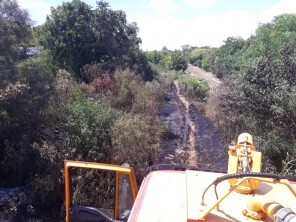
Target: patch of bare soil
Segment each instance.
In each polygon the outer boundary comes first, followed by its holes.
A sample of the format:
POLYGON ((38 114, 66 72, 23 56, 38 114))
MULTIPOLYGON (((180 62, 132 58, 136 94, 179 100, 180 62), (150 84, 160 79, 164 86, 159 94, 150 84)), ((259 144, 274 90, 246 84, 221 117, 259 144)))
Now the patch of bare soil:
POLYGON ((214 124, 211 119, 206 116, 198 111, 197 108, 191 105, 190 108, 190 114, 191 118, 195 120, 195 124, 197 129, 197 141, 196 146, 198 155, 197 160, 197 165, 199 169, 214 171, 225 172, 227 171, 228 157, 227 150, 228 152, 228 144, 223 143, 221 135, 217 128, 214 124))

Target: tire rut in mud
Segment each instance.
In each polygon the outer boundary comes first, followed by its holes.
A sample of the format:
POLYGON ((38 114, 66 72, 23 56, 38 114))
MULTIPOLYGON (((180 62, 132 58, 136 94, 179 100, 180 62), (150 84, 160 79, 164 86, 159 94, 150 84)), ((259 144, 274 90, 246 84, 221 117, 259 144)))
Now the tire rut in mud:
POLYGON ((227 150, 227 144, 222 143, 222 137, 217 128, 212 121, 212 120, 203 114, 195 107, 191 104, 189 111, 191 118, 194 119, 197 131, 197 142, 196 146, 198 155, 197 160, 198 160, 196 165, 201 169, 213 171, 217 171, 226 172, 227 170, 228 159, 227 150))
POLYGON ((186 126, 186 115, 189 115, 190 120, 194 123, 196 129, 195 136, 195 140, 196 142, 194 146, 197 154, 196 160, 197 160, 195 165, 202 170, 226 172, 227 168, 228 155, 227 154, 227 144, 223 144, 221 135, 218 130, 210 119, 200 112, 199 112, 197 108, 192 105, 189 106, 189 112, 187 113, 185 108, 178 97, 176 87, 174 86, 171 92, 167 92, 165 96, 165 102, 159 111, 158 115, 161 120, 168 125, 168 130, 165 134, 162 143, 163 150, 160 152, 157 163, 187 163, 188 157, 191 153, 184 149, 187 141, 186 135, 190 134, 184 130, 191 127, 186 126))
POLYGON ((185 127, 185 107, 181 103, 177 95, 177 90, 174 84, 171 91, 165 94, 165 102, 159 110, 158 115, 159 119, 165 124, 167 125, 168 129, 166 133, 164 134, 162 142, 162 148, 163 148, 159 154, 157 163, 164 163, 168 164, 175 163, 184 163, 183 159, 180 155, 176 156, 176 150, 180 149, 183 144, 185 139, 184 135, 185 135, 184 131, 185 127))

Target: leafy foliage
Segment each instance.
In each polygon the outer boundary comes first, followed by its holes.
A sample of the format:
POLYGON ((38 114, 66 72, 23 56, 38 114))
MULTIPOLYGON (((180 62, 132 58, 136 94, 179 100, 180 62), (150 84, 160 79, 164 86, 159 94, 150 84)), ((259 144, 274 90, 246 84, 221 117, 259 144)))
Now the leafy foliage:
POLYGON ((286 159, 287 152, 290 156, 294 154, 295 146, 295 97, 295 47, 296 33, 295 26, 296 18, 295 14, 285 14, 275 17, 271 23, 261 24, 258 28, 255 35, 245 41, 237 39, 234 41, 227 42, 214 53, 217 55, 222 54, 226 60, 216 60, 216 65, 220 64, 214 72, 220 77, 219 70, 230 70, 224 73, 224 85, 210 96, 208 107, 208 112, 216 122, 216 123, 224 133, 227 140, 234 140, 233 135, 236 135, 243 131, 247 131, 255 135, 260 142, 258 147, 264 152, 265 160, 264 165, 270 171, 270 165, 274 165, 279 173, 283 167, 290 168, 291 159, 286 159), (282 164, 284 158, 286 162, 282 164))
POLYGON ((75 95, 73 102, 66 104, 66 110, 62 112, 67 114, 63 126, 63 130, 65 133, 65 135, 69 141, 68 147, 71 148, 73 156, 71 158, 75 159, 77 158, 85 160, 90 160, 100 162, 104 162, 109 160, 107 159, 111 156, 109 152, 110 140, 109 136, 110 134, 110 129, 113 124, 113 122, 116 118, 116 112, 105 105, 87 98, 82 94, 78 91, 75 95))
POLYGON ((196 48, 192 50, 187 54, 189 54, 188 59, 190 63, 194 65, 204 69, 204 70, 209 71, 211 66, 213 66, 215 58, 214 56, 215 50, 214 48, 205 47, 203 48, 196 48))
POLYGON ((61 68, 65 68, 78 74, 80 69, 85 64, 92 62, 96 53, 91 44, 95 42, 95 36, 90 29, 92 22, 93 13, 90 6, 78 0, 71 2, 66 2, 56 8, 51 8, 51 15, 47 19, 44 28, 44 36, 42 42, 43 45, 50 50, 56 62, 61 68))
POLYGON ((139 45, 142 41, 137 37, 138 29, 136 23, 127 24, 126 16, 123 11, 113 11, 105 1, 98 1, 96 9, 92 10, 90 6, 79 0, 74 0, 71 2, 67 2, 56 8, 51 8, 51 14, 47 19, 43 29, 43 38, 40 42, 51 52, 58 67, 63 68, 74 73, 76 77, 88 82, 80 74, 80 70, 84 65, 92 63, 105 63, 113 66, 109 68, 114 69, 114 67, 126 68, 130 68, 141 74, 149 80, 153 79, 153 74, 147 62, 146 57, 143 57, 139 49, 139 45))
POLYGON ((168 69, 174 70, 178 70, 176 71, 180 70, 185 71, 187 68, 187 63, 180 52, 176 50, 173 52, 172 52, 170 56, 171 58, 170 62, 168 67, 170 68, 168 69))
POLYGON ((237 74, 240 70, 241 60, 240 62, 240 57, 244 51, 245 47, 247 44, 242 38, 238 38, 230 37, 223 43, 225 44, 218 49, 217 49, 214 55, 215 57, 214 63, 212 63, 212 67, 210 69, 216 74, 218 78, 223 78, 228 76, 237 74))
MULTIPOLYGON (((35 196, 39 203, 39 207, 48 208, 49 201, 57 206, 61 203, 63 194, 61 189, 62 183, 61 164, 63 159, 69 159, 84 160, 118 164, 122 164, 127 160, 136 170, 136 174, 142 176, 146 166, 155 160, 155 152, 160 146, 162 127, 155 117, 156 109, 162 101, 162 85, 157 81, 145 82, 138 76, 128 70, 123 71, 117 70, 114 76, 106 72, 96 78, 89 84, 75 82, 69 73, 60 71, 56 79, 56 89, 59 96, 51 102, 51 106, 49 111, 50 121, 46 131, 47 136, 42 141, 34 143, 34 147, 46 162, 48 171, 43 171, 39 177, 34 180, 34 185, 38 191, 35 196), (133 142, 135 130, 145 139, 145 143, 138 147, 130 147, 129 152, 135 159, 123 159, 123 134, 133 142), (142 161, 135 161, 137 155, 142 161), (141 155, 137 153, 141 148, 141 155), (47 192, 41 191, 47 188, 47 192)), ((74 176, 75 184, 75 201, 82 203, 94 203, 98 197, 89 196, 90 185, 94 185, 98 189, 110 190, 105 193, 100 193, 100 197, 106 199, 111 191, 106 183, 102 183, 101 176, 93 180, 94 171, 87 174, 78 171, 74 176), (84 178, 80 181, 76 178, 84 178)), ((95 72, 96 67, 89 67, 84 72, 95 72)))
MULTIPOLYGON (((36 139, 36 129, 44 123, 44 111, 48 104, 48 100, 52 94, 52 90, 53 74, 50 67, 38 58, 32 58, 23 62, 18 65, 18 72, 16 76, 18 80, 15 84, 11 84, 1 91, 0 107, 0 119, 1 125, 0 136, 2 141, 0 146, 2 154, 2 164, 16 164, 13 162, 18 162, 17 167, 5 169, 4 171, 11 175, 15 175, 17 177, 8 177, 11 179, 6 181, 6 183, 21 183, 30 178, 25 172, 21 177, 18 172, 23 172, 24 168, 23 166, 29 158, 32 158, 32 153, 30 143, 30 141, 36 139), (24 154, 12 157, 12 152, 24 154), (15 172, 8 171, 13 169, 15 172)), ((38 169, 34 168, 34 164, 32 164, 32 169, 27 171, 33 174, 38 169)))
POLYGON ((165 54, 161 52, 155 50, 153 51, 147 51, 146 54, 148 61, 150 61, 152 63, 156 64, 156 65, 160 63, 160 61, 164 58, 165 54))
POLYGON ((271 23, 262 24, 258 27, 256 31, 256 35, 252 37, 248 40, 249 42, 249 46, 243 56, 243 59, 246 60, 264 57, 266 50, 269 50, 276 58, 280 56, 280 49, 284 43, 291 43, 295 39, 296 35, 296 27, 295 29, 296 15, 294 14, 284 14, 275 17, 271 23))
POLYGON ((265 57, 250 64, 244 68, 242 77, 228 80, 224 89, 218 97, 219 121, 229 132, 229 126, 233 127, 229 134, 235 135, 236 131, 243 131, 248 130, 263 139, 262 148, 266 147, 266 154, 269 155, 279 169, 281 168, 279 159, 283 159, 286 152, 294 147, 296 123, 295 102, 294 104, 295 96, 295 52, 294 48, 287 45, 283 45, 279 58, 270 51, 265 52, 265 57))
POLYGON ((18 48, 27 42, 31 35, 31 27, 30 29, 31 21, 27 11, 20 8, 19 7, 16 0, 2 0, 0 3, 0 43, 0 76, 1 74, 0 88, 2 89, 8 85, 9 83, 13 83, 17 81, 16 72, 16 63, 18 59, 18 48))
MULTIPOLYGON (((16 1, 0 1, 0 34, 1 42, 6 44, 0 44, 0 73, 3 81, 0 81, 0 176, 7 179, 1 181, 1 186, 29 185, 34 188, 33 207, 38 212, 43 210, 43 215, 58 218, 63 200, 63 180, 62 163, 63 159, 69 159, 104 162, 121 164, 126 160, 121 158, 123 141, 128 137, 130 144, 134 144, 129 154, 136 156, 141 148, 140 161, 128 159, 138 169, 137 174, 141 176, 145 168, 156 160, 156 155, 160 145, 162 127, 156 118, 157 110, 163 100, 163 93, 166 86, 161 77, 155 79, 157 73, 149 64, 145 54, 139 49, 138 26, 134 23, 128 24, 124 12, 111 10, 108 4, 102 1, 98 1, 96 9, 92 10, 90 6, 78 0, 74 0, 52 9, 45 25, 34 27, 32 36, 31 22, 26 11, 19 8, 16 1), (19 56, 18 46, 26 47, 30 44, 37 44, 41 41, 45 48, 39 55, 26 59, 19 56), (142 144, 134 145, 139 139, 133 136, 143 136, 142 144), (117 136, 121 129, 126 131, 125 137, 117 136), (115 126, 122 127, 117 130, 115 126)), ((85 181, 76 184, 76 200, 85 199, 85 195, 91 191, 85 188, 90 184, 97 185, 99 190, 103 188, 110 188, 111 179, 107 183, 100 183, 102 176, 88 184, 91 175, 79 172, 74 174, 74 180, 82 176, 85 181)), ((91 196, 88 200, 92 203, 98 200, 91 196)), ((101 197, 106 199, 109 193, 101 197)))
POLYGON ((160 51, 156 51, 146 52, 146 56, 150 62, 159 66, 164 70, 170 70, 181 71, 185 71, 187 68, 187 61, 186 61, 184 56, 181 51, 176 50, 174 51, 170 51, 164 46, 162 50, 160 51))
POLYGON ((180 79, 180 84, 182 89, 183 88, 185 96, 192 99, 196 101, 205 101, 209 93, 210 89, 209 85, 208 85, 207 81, 201 78, 200 78, 192 76, 189 77, 185 77, 180 79))
POLYGON ((139 114, 125 114, 120 117, 115 123, 112 129, 112 140, 114 147, 115 154, 115 158, 120 162, 124 163, 126 162, 130 164, 135 167, 136 171, 137 177, 139 181, 143 178, 146 168, 156 162, 158 151, 159 153, 160 148, 161 134, 162 136, 163 129, 158 122, 154 119, 150 117, 139 114))

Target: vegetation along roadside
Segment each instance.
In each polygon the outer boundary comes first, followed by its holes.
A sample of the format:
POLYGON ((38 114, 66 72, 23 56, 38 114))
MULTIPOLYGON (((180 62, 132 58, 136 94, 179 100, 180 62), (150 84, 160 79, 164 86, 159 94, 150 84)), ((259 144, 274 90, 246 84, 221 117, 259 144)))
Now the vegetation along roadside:
MULTIPOLYGON (((170 50, 165 46, 159 51, 144 51, 140 48, 141 40, 138 35, 139 29, 136 23, 128 23, 124 12, 120 10, 112 10, 106 1, 98 1, 94 9, 89 5, 79 0, 65 2, 52 9, 44 24, 35 27, 27 11, 19 7, 17 0, 1 0, 0 5, 0 125, 0 178, 0 186, 4 188, 24 187, 26 195, 32 196, 32 200, 19 205, 21 197, 14 197, 0 207, 1 212, 8 213, 16 221, 22 221, 29 217, 50 218, 55 221, 63 217, 63 159, 83 160, 118 164, 129 163, 135 168, 138 181, 140 184, 147 167, 159 160, 159 153, 163 151, 162 141, 169 127, 158 118, 159 109, 165 100, 165 95, 177 84, 181 94, 200 111, 210 117, 222 134, 224 141, 231 141, 240 133, 246 131, 255 136, 256 147, 264 153, 263 170, 269 172, 274 171, 287 174, 296 174, 296 149, 295 145, 296 125, 296 14, 285 14, 275 17, 272 22, 259 25, 255 33, 247 39, 236 37, 228 37, 220 48, 185 46, 180 50, 170 50), (212 73, 222 81, 219 85, 212 89, 204 79, 187 75, 185 71, 190 63, 212 73), (30 48, 38 48, 36 53, 28 53, 30 48)), ((79 178, 89 179, 92 175, 75 172, 77 195, 77 201, 85 199, 83 191, 88 184, 79 183, 79 178)), ((93 185, 99 185, 99 178, 93 185)))

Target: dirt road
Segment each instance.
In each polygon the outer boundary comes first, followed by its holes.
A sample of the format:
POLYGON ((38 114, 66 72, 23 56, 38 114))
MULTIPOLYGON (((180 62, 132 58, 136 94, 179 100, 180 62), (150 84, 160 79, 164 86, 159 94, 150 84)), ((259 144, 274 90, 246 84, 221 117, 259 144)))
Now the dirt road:
MULTIPOLYGON (((191 118, 195 120, 195 126, 197 130, 197 145, 196 143, 198 156, 197 159, 198 160, 196 165, 200 168, 205 169, 216 171, 226 171, 228 158, 227 153, 227 144, 222 144, 222 138, 217 128, 210 118, 198 111, 197 107, 191 106, 190 109, 190 114, 191 118)), ((222 82, 217 78, 211 73, 204 71, 198 67, 191 65, 189 65, 186 71, 187 74, 197 76, 205 79, 209 84, 212 89, 216 87, 222 82)))
POLYGON ((186 71, 185 71, 187 74, 197 76, 203 78, 208 82, 211 87, 215 87, 219 85, 222 82, 211 73, 210 72, 206 72, 198 67, 194 66, 190 64, 189 65, 186 71))
MULTIPOLYGON (((164 137, 164 149, 160 156, 159 162, 164 163, 169 163, 173 162, 180 163, 185 163, 197 166, 201 169, 215 171, 226 171, 227 167, 227 144, 223 144, 221 140, 221 136, 218 130, 212 121, 191 104, 186 99, 181 93, 176 82, 173 90, 167 94, 167 101, 161 109, 159 114, 162 119, 169 123, 171 131, 165 139, 164 137)), ((212 73, 207 73, 197 67, 190 65, 186 72, 190 75, 196 75, 206 79, 212 88, 216 87, 220 84, 220 80, 214 77, 212 73)))

